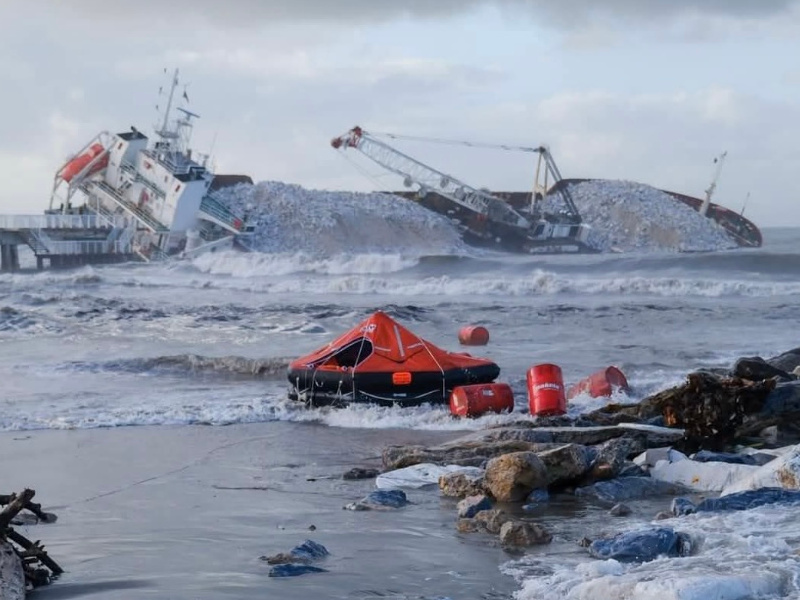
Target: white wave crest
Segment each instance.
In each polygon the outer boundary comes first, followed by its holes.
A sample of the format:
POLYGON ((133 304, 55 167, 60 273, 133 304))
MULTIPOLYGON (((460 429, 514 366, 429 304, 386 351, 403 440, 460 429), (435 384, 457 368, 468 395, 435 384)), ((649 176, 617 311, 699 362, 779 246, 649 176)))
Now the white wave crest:
POLYGON ((698 544, 697 554, 689 557, 664 558, 640 564, 621 564, 614 560, 600 561, 579 553, 536 554, 506 565, 503 570, 519 579, 523 588, 514 595, 517 600, 580 600, 587 598, 625 598, 629 600, 647 600, 654 598, 669 600, 706 600, 713 598, 728 600, 744 600, 752 598, 797 598, 800 593, 800 559, 795 550, 800 528, 793 509, 782 506, 768 506, 750 510, 709 514, 702 513, 658 523, 690 534, 698 544))
POLYGON ((263 253, 242 253, 231 251, 219 253, 207 253, 193 260, 192 265, 202 272, 215 275, 227 275, 244 278, 287 275, 297 273, 309 273, 333 275, 358 274, 372 274, 395 273, 419 264, 419 258, 394 254, 369 253, 365 254, 341 254, 328 257, 321 257, 304 252, 267 254, 263 253))

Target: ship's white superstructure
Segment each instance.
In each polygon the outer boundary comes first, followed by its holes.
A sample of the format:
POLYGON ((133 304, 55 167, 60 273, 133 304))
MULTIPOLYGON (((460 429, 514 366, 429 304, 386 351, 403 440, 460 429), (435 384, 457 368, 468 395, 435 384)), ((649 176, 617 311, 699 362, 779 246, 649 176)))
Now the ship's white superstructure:
POLYGON ((192 154, 189 144, 194 120, 200 116, 184 108, 176 108, 177 118, 170 120, 175 91, 178 85, 178 70, 172 77, 168 102, 161 125, 157 126, 153 141, 135 127, 127 132, 112 134, 103 131, 93 139, 74 157, 65 163, 56 173, 48 213, 80 214, 95 214, 106 222, 110 228, 109 238, 125 242, 124 252, 150 260, 193 250, 195 246, 232 240, 244 230, 244 221, 217 201, 210 189, 214 176, 208 164, 208 156, 192 154))

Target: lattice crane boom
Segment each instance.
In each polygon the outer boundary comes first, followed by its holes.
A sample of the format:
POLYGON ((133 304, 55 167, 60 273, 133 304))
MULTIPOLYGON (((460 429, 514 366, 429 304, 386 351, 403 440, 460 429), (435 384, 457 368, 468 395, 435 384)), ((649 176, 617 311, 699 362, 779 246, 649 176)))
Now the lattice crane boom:
POLYGON ((418 186, 421 193, 431 191, 445 197, 458 204, 491 220, 527 230, 531 227, 531 222, 501 199, 481 190, 475 188, 453 177, 435 169, 399 151, 360 128, 355 127, 345 134, 332 140, 331 145, 337 149, 354 148, 384 168, 404 178, 405 187, 418 186))

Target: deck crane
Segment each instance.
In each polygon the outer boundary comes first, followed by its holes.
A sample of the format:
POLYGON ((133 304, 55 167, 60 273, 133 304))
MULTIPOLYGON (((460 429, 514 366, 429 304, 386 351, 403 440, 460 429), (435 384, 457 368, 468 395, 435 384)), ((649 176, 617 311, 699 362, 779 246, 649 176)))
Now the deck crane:
MULTIPOLYGON (((333 139, 331 145, 336 149, 354 148, 384 168, 402 177, 406 187, 418 186, 418 192, 424 197, 429 191, 444 197, 477 215, 479 219, 510 227, 532 241, 539 242, 561 236, 570 228, 556 228, 553 224, 581 225, 581 217, 565 185, 559 192, 565 200, 566 208, 560 215, 551 215, 547 223, 538 209, 546 190, 534 191, 531 212, 524 214, 514 209, 510 204, 486 191, 475 188, 451 176, 432 168, 401 152, 359 127, 355 127, 343 135, 333 139)), ((551 173, 555 183, 561 180, 561 175, 546 147, 533 148, 483 144, 388 134, 383 135, 392 138, 531 152, 537 152, 540 157, 540 163, 537 167, 537 187, 541 162, 545 163, 544 174, 551 173)))
POLYGON ((355 148, 375 162, 392 172, 401 176, 406 187, 418 186, 422 194, 432 190, 469 210, 486 217, 486 219, 523 229, 529 229, 532 225, 529 220, 502 200, 462 182, 451 176, 430 167, 393 148, 357 126, 345 134, 332 140, 331 145, 336 149, 355 148))
POLYGON ((716 166, 714 175, 711 183, 709 187, 705 192, 706 196, 699 210, 701 215, 706 216, 714 192, 723 167, 724 162, 727 155, 727 150, 719 156, 714 158, 714 162, 716 166))

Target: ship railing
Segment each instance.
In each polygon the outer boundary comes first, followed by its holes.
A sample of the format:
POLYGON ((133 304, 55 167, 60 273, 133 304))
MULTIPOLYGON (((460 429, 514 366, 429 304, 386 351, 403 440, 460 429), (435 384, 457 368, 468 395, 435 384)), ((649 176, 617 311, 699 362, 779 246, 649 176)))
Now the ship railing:
POLYGON ((46 243, 46 251, 36 252, 37 254, 54 255, 88 255, 111 254, 126 254, 130 253, 130 244, 124 244, 119 241, 97 240, 76 240, 62 241, 48 240, 46 243))
POLYGON ((120 165, 122 170, 127 173, 133 178, 134 182, 141 183, 151 192, 157 196, 164 198, 166 197, 166 193, 160 188, 145 177, 139 172, 133 164, 125 162, 120 165))
POLYGON ((243 219, 237 216, 231 211, 211 193, 203 197, 200 207, 200 217, 208 219, 235 234, 241 232, 244 225, 243 219))
POLYGON ((153 216, 140 209, 120 195, 115 189, 103 181, 93 182, 93 187, 99 190, 142 223, 147 228, 156 233, 165 233, 169 230, 153 216))
POLYGON ((9 230, 38 229, 107 229, 111 226, 104 218, 94 214, 45 214, 43 215, 0 215, 0 229, 9 230))
POLYGON ((190 250, 186 250, 181 253, 181 258, 193 258, 208 251, 212 251, 225 246, 231 246, 235 237, 234 235, 230 235, 202 244, 190 250))

